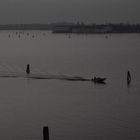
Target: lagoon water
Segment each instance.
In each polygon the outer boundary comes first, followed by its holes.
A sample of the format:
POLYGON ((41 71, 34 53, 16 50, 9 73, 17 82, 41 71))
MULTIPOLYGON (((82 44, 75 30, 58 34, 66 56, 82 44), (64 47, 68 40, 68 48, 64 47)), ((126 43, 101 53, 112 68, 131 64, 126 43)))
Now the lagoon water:
POLYGON ((104 35, 76 35, 54 34, 50 32, 40 31, 27 31, 23 32, 15 31, 0 31, 0 74, 1 76, 14 74, 19 76, 18 78, 8 78, 0 77, 0 140, 43 140, 42 131, 43 126, 49 126, 51 140, 140 140, 140 54, 140 36, 137 34, 122 34, 104 35), (39 75, 78 76, 90 79, 94 76, 107 77, 106 85, 101 85, 95 84, 90 81, 72 81, 56 79, 32 79, 20 77, 20 76, 25 74, 26 64, 30 63, 32 73, 39 75), (130 71, 132 78, 131 86, 127 87, 126 76, 128 70, 130 71))

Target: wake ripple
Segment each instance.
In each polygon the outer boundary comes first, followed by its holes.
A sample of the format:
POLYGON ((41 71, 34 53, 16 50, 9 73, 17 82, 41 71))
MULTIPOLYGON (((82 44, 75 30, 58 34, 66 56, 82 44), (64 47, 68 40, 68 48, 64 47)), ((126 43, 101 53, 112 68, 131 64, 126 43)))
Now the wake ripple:
POLYGON ((43 79, 41 80, 46 79, 53 79, 60 80, 75 81, 91 81, 91 79, 86 78, 79 76, 75 76, 61 75, 50 75, 36 74, 30 74, 28 75, 24 74, 20 74, 16 73, 18 74, 8 74, 4 75, 6 74, 0 75, 1 78, 20 78, 35 79, 43 79))

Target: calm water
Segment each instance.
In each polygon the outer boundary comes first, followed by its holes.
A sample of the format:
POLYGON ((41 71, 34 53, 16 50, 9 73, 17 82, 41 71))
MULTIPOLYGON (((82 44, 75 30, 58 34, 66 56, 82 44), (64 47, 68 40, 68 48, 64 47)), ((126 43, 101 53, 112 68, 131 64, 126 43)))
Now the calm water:
POLYGON ((30 63, 32 73, 46 75, 56 75, 61 76, 65 75, 72 76, 78 76, 89 79, 93 76, 107 77, 106 85, 101 85, 95 84, 89 81, 72 81, 53 79, 40 80, 21 78, 0 78, 0 140, 42 140, 42 130, 43 126, 49 126, 50 130, 50 139, 53 140, 140 140, 140 62, 140 38, 137 34, 109 35, 107 39, 104 35, 77 35, 51 34, 50 32, 32 31, 21 32, 19 36, 19 31, 0 31, 0 75, 12 74, 23 75, 26 68, 26 64, 30 63), (129 89, 126 84, 126 74, 129 69, 132 77, 132 82, 129 89))

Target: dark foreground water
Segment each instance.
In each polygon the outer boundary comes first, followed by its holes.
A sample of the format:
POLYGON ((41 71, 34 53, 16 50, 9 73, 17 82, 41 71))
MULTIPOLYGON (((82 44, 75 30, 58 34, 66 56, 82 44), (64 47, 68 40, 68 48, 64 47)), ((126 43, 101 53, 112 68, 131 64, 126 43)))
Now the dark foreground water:
POLYGON ((54 140, 140 140, 140 56, 140 38, 137 34, 109 35, 106 38, 105 35, 76 35, 52 34, 49 32, 29 31, 19 33, 18 31, 2 32, 1 30, 0 35, 0 116, 0 140, 42 140, 42 130, 43 126, 49 126, 50 130, 50 139, 54 140), (95 84, 90 81, 71 81, 60 77, 76 77, 74 76, 90 79, 94 76, 107 77, 106 85, 101 85, 95 84), (31 65, 31 75, 36 76, 55 76, 51 79, 37 79, 25 78, 26 76, 25 72, 27 62, 31 65), (129 88, 127 87, 126 76, 128 70, 130 71, 132 78, 132 82, 129 88), (4 77, 9 75, 18 77, 4 77))

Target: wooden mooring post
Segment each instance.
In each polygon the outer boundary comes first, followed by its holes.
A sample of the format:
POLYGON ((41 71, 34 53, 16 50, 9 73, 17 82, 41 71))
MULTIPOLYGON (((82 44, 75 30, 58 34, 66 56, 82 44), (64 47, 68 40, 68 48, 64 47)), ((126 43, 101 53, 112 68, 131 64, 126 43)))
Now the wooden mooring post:
POLYGON ((127 86, 129 86, 131 82, 131 76, 129 70, 127 73, 127 86))
POLYGON ((49 140, 49 128, 45 126, 44 128, 43 126, 43 140, 49 140))

